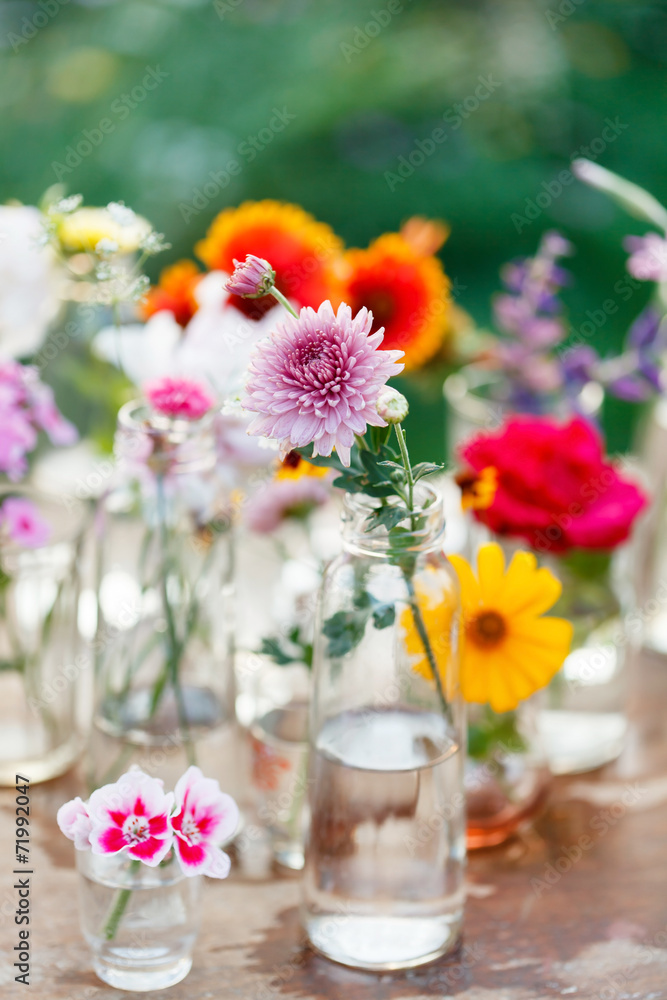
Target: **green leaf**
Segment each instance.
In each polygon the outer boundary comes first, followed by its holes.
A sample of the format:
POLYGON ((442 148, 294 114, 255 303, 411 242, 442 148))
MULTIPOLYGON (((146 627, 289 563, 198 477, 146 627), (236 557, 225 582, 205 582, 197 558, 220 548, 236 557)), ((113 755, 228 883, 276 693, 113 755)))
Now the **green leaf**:
POLYGON ((416 482, 425 477, 445 470, 446 466, 442 464, 423 462, 414 466, 412 470, 414 482, 416 482))
POLYGON ((323 633, 329 640, 326 654, 332 658, 339 658, 344 656, 352 650, 363 638, 370 613, 368 609, 348 612, 344 611, 337 612, 326 621, 323 626, 323 633))
POLYGON ((489 759, 498 753, 519 753, 526 749, 524 737, 518 732, 516 713, 510 712, 499 714, 494 712, 486 705, 482 716, 477 723, 468 725, 468 753, 470 757, 477 759, 489 759))
POLYGON ((370 428, 370 439, 373 450, 377 453, 379 453, 388 440, 391 433, 391 425, 387 425, 386 427, 378 427, 374 426, 370 428))
POLYGON ((384 526, 390 530, 395 528, 410 515, 407 508, 402 505, 387 505, 376 509, 367 517, 365 531, 369 532, 380 526, 384 526))
POLYGON ((395 620, 395 607, 393 603, 391 604, 384 604, 377 607, 373 612, 372 616, 374 627, 380 630, 392 626, 395 620))
POLYGON ((269 657, 278 665, 282 666, 290 664, 297 661, 297 658, 284 650, 279 639, 272 637, 264 637, 261 643, 260 652, 269 657))

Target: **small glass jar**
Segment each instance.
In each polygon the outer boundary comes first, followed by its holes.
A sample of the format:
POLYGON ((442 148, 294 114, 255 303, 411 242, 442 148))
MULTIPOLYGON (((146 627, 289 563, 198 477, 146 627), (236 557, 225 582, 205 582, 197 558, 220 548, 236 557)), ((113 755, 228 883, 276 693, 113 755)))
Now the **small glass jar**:
POLYGON ((538 721, 540 734, 552 772, 556 774, 580 773, 597 768, 616 759, 623 749, 628 729, 629 660, 637 637, 623 626, 623 613, 634 603, 628 590, 632 586, 629 568, 622 565, 627 552, 620 550, 612 559, 606 554, 591 553, 576 566, 569 559, 552 560, 551 567, 563 584, 563 591, 558 603, 550 613, 569 619, 574 629, 571 650, 562 667, 546 690, 538 721))
POLYGON ((489 706, 473 704, 468 706, 468 754, 465 777, 467 824, 467 843, 469 849, 493 846, 502 843, 539 813, 545 803, 550 783, 550 775, 537 728, 538 695, 521 703, 514 711, 500 714, 494 712, 489 706))
POLYGON ((81 753, 86 723, 85 691, 91 671, 90 658, 84 653, 78 628, 78 603, 80 587, 80 561, 87 511, 79 504, 70 509, 54 498, 21 488, 6 487, 0 495, 0 503, 9 496, 29 500, 51 534, 42 544, 26 546, 3 538, 0 553, 0 784, 15 786, 17 773, 34 783, 50 779, 66 771, 81 753))
POLYGON ((199 929, 201 876, 185 877, 172 851, 159 866, 151 868, 122 854, 100 856, 88 851, 77 851, 81 930, 91 950, 94 970, 99 978, 113 987, 131 992, 144 992, 169 987, 183 980, 192 967, 192 952, 199 929))
POLYGON ((420 965, 453 950, 459 939, 464 901, 465 832, 463 770, 465 747, 464 711, 458 684, 458 637, 460 610, 457 579, 442 550, 443 516, 441 499, 431 488, 419 483, 414 514, 391 530, 368 523, 380 503, 365 496, 347 496, 343 516, 343 552, 325 572, 320 598, 314 650, 314 688, 310 722, 309 818, 303 886, 302 920, 312 946, 327 957, 345 965, 379 971, 420 965))
POLYGON ((232 539, 224 486, 217 473, 213 413, 192 421, 161 416, 136 401, 121 408, 115 446, 116 472, 112 486, 100 503, 96 522, 98 623, 93 647, 95 651, 97 698, 89 756, 89 778, 92 788, 114 780, 133 763, 172 786, 189 764, 195 764, 233 790, 238 774, 233 665, 233 629, 232 539))
POLYGON ((281 866, 294 871, 302 870, 304 863, 304 844, 307 821, 306 800, 308 757, 308 725, 309 699, 292 700, 261 715, 252 725, 250 731, 252 759, 252 780, 257 798, 257 819, 269 830, 275 860, 281 866))

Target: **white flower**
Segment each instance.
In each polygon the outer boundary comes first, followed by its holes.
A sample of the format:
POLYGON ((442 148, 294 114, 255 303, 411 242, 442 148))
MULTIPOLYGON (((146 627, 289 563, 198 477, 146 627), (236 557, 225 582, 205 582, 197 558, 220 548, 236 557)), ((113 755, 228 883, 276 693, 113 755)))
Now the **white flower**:
POLYGON ((0 358, 22 358, 34 354, 44 341, 49 325, 55 318, 60 307, 60 293, 64 283, 64 274, 51 247, 38 244, 43 233, 42 216, 38 209, 30 206, 0 206, 0 358))
POLYGON ((114 222, 123 227, 134 225, 137 221, 137 217, 136 213, 122 202, 111 202, 107 204, 107 209, 114 222))
POLYGON ((126 375, 138 386, 146 381, 165 376, 187 377, 205 381, 222 400, 237 397, 243 388, 252 347, 269 334, 279 320, 285 316, 285 310, 279 304, 258 321, 250 320, 233 307, 227 307, 228 293, 224 287, 227 275, 222 272, 211 272, 200 281, 195 292, 200 307, 183 331, 169 311, 156 312, 145 324, 125 325, 119 331, 112 327, 105 328, 94 338, 93 349, 97 355, 115 365, 121 364, 126 375))

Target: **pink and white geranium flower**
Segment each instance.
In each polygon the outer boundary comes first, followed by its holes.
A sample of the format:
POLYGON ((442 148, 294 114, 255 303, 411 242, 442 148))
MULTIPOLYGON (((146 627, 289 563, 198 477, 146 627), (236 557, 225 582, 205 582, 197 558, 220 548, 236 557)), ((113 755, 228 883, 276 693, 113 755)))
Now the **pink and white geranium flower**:
POLYGON ((221 792, 218 781, 205 777, 197 766, 191 766, 179 780, 175 789, 176 810, 170 821, 174 835, 174 845, 177 857, 184 874, 191 876, 202 874, 217 878, 224 878, 228 875, 231 863, 229 857, 217 845, 231 837, 237 828, 239 816, 238 807, 230 796, 221 792))
POLYGON ((399 374, 404 366, 397 361, 405 352, 379 349, 384 336, 383 329, 371 334, 374 316, 364 307, 353 318, 350 306, 342 303, 335 314, 329 301, 324 301, 316 311, 309 307, 303 308, 298 317, 287 317, 267 339, 256 346, 252 358, 243 406, 257 414, 247 432, 277 439, 286 451, 313 444, 313 455, 330 456, 334 448, 343 465, 349 466, 351 448, 357 435, 364 435, 368 425, 387 426, 376 410, 377 396, 390 377, 399 374))
POLYGON ((137 768, 121 776, 116 783, 103 786, 92 793, 88 808, 92 826, 90 836, 92 853, 100 855, 124 852, 131 858, 142 862, 150 867, 156 867, 165 857, 172 846, 173 834, 169 821, 174 801, 173 793, 164 793, 163 782, 146 774, 137 768))
POLYGON ((57 814, 57 822, 60 829, 67 838, 73 841, 77 850, 90 850, 90 836, 92 825, 86 804, 78 796, 61 806, 57 814))

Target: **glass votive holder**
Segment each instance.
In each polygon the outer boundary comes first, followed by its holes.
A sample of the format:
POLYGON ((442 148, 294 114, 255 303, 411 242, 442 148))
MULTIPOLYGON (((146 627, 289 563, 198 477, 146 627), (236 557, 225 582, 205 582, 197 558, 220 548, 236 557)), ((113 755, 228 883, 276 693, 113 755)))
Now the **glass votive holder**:
POLYGON ((185 877, 172 851, 157 867, 149 867, 122 854, 98 856, 88 851, 76 851, 79 876, 80 920, 83 934, 91 950, 94 970, 99 978, 115 988, 132 992, 144 992, 169 987, 183 980, 192 967, 192 954, 199 927, 200 910, 201 876, 185 877))

